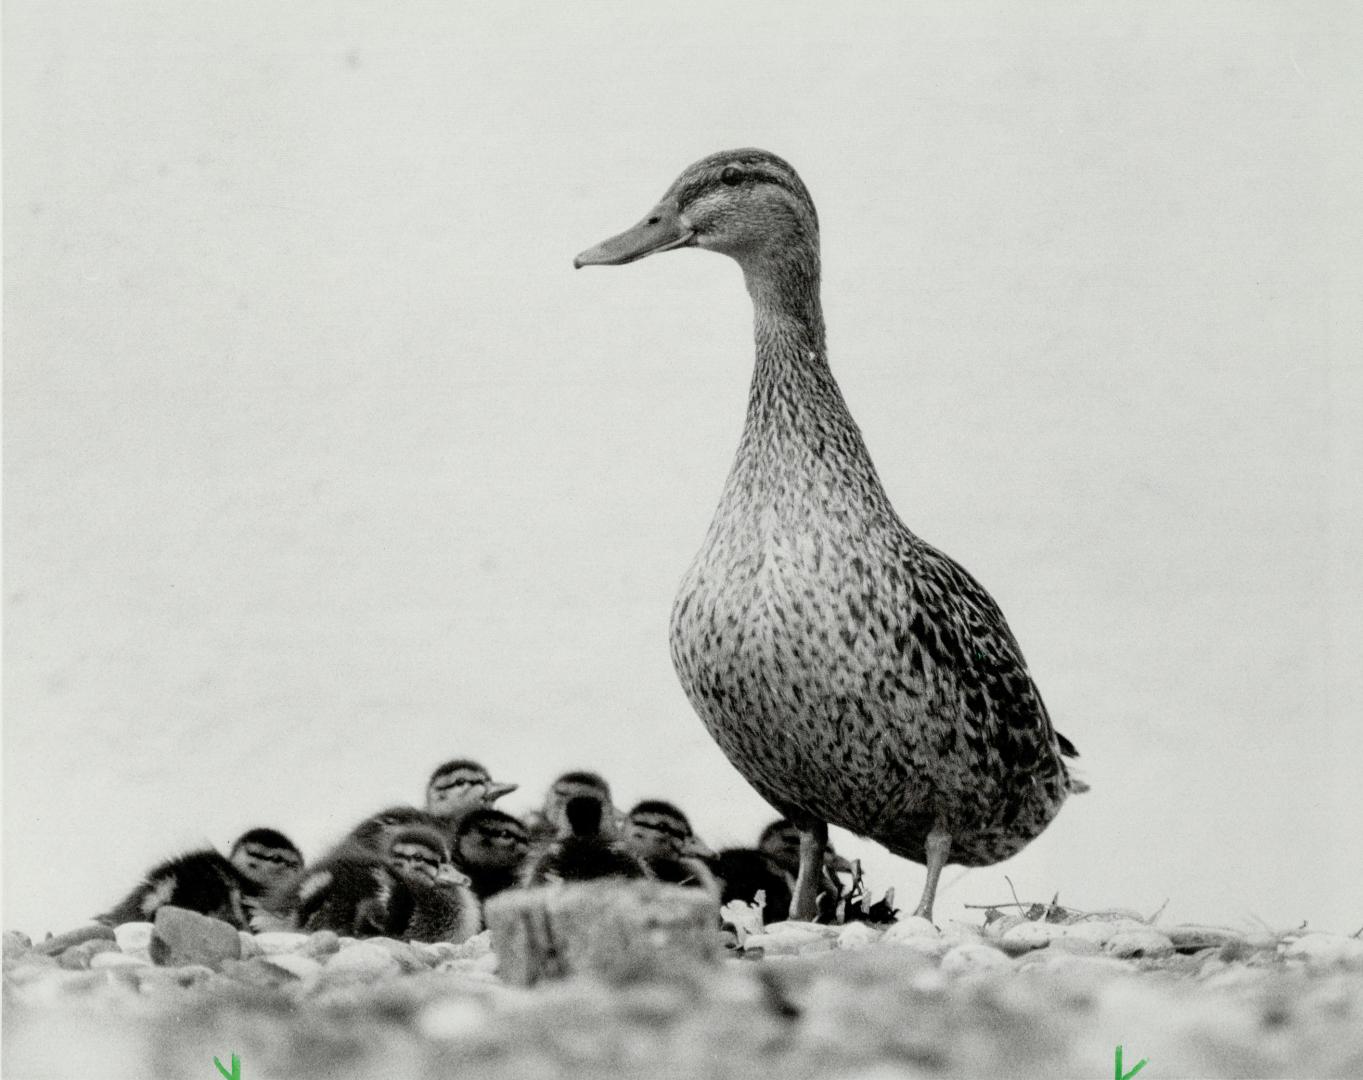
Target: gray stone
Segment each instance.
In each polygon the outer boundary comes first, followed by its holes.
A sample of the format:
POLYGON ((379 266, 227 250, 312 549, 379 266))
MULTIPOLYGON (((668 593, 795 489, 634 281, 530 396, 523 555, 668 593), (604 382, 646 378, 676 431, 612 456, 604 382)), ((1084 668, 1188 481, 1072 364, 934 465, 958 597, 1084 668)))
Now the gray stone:
POLYGON ((3 957, 7 960, 13 956, 17 956, 29 952, 32 948, 32 943, 28 935, 18 931, 5 931, 3 937, 3 957))
POLYGON ((118 951, 118 945, 105 939, 93 939, 69 948, 58 956, 58 963, 62 968, 70 970, 85 970, 91 966, 91 959, 96 955, 103 952, 118 951))
POLYGON ((300 980, 315 978, 322 970, 322 964, 316 959, 289 952, 281 952, 264 957, 264 962, 279 969, 300 980))
POLYGON ((328 930, 312 932, 298 950, 298 954, 320 960, 324 962, 326 958, 337 953, 341 947, 340 939, 334 931, 328 930))
POLYGON ((225 962, 239 959, 241 955, 241 941, 236 928, 222 921, 167 904, 157 911, 150 952, 153 960, 161 966, 181 966, 191 964, 199 964, 216 969, 225 962))
POLYGON ((322 977, 328 984, 340 982, 367 982, 394 977, 402 972, 401 963, 385 947, 366 941, 359 941, 344 948, 329 960, 324 967, 322 977))
POLYGON ((412 944, 384 937, 367 939, 368 943, 376 945, 388 951, 400 964, 404 973, 413 973, 427 969, 431 964, 412 944))

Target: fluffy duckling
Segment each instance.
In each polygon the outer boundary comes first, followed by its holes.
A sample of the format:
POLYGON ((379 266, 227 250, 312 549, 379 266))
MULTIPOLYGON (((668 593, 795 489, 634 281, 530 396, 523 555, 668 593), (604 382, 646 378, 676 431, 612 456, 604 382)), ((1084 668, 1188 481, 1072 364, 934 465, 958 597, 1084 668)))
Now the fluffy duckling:
POLYGON ((423 823, 395 825, 382 834, 387 845, 383 853, 356 841, 343 844, 276 894, 270 907, 275 914, 288 916, 293 927, 310 932, 326 928, 353 937, 381 936, 420 941, 463 941, 480 928, 479 904, 465 880, 450 864, 448 847, 442 832, 423 823))
POLYGON ((478 897, 484 903, 494 895, 519 883, 530 848, 530 834, 523 822, 511 815, 491 807, 472 810, 460 820, 455 838, 453 855, 455 864, 470 879, 470 886, 478 897))
MULTIPOLYGON (((759 836, 758 848, 795 881, 799 872, 802 837, 799 829, 787 819, 780 819, 767 825, 759 836)), ((839 901, 846 893, 839 874, 852 873, 853 865, 835 851, 830 841, 825 848, 822 872, 818 880, 816 901, 819 921, 833 921, 839 901)))
POLYGON ((264 895, 301 870, 303 859, 296 845, 278 830, 257 827, 244 833, 235 840, 227 857, 212 848, 193 852, 166 861, 150 869, 140 883, 116 906, 96 919, 113 927, 127 922, 152 920, 160 906, 172 905, 221 919, 241 929, 249 928, 251 917, 264 895))
POLYGON ((564 772, 549 787, 541 810, 531 814, 528 821, 532 842, 539 844, 568 836, 571 832, 566 813, 567 802, 578 797, 588 797, 596 800, 603 806, 600 833, 611 838, 618 837, 620 830, 619 815, 613 803, 610 786, 600 774, 584 770, 564 772))
POLYGON ((717 251, 738 261, 754 306, 755 362, 743 435, 712 525, 678 592, 671 619, 671 655, 687 697, 732 764, 771 805, 801 828, 803 840, 795 908, 798 917, 813 918, 830 822, 927 866, 926 882, 916 914, 930 918, 940 872, 947 862, 982 867, 1015 855, 1047 826, 1071 792, 1084 789, 1065 766, 1075 747, 1055 731, 1020 649, 994 599, 961 566, 908 530, 891 505, 828 363, 820 295, 819 224, 809 191, 789 164, 764 150, 744 149, 712 154, 684 170, 642 222, 576 257, 575 266, 616 265, 685 246, 717 251))
POLYGON ((644 862, 622 845, 602 832, 605 805, 601 800, 591 795, 580 795, 569 799, 563 809, 569 832, 565 837, 550 842, 531 858, 524 875, 525 884, 532 886, 565 881, 583 881, 609 877, 640 878, 651 876, 644 862))
POLYGON ((651 874, 660 881, 705 889, 719 896, 720 891, 715 878, 703 861, 695 853, 695 837, 689 820, 683 812, 672 803, 661 800, 644 800, 634 806, 626 815, 623 839, 624 845, 647 866, 651 874))
POLYGON ((787 920, 790 916, 793 895, 794 877, 786 873, 764 851, 748 848, 730 848, 721 851, 712 864, 714 873, 720 887, 720 898, 723 905, 735 900, 750 904, 762 897, 764 925, 787 920))
POLYGON ((494 782, 486 768, 478 762, 467 759, 455 759, 439 765, 431 775, 426 788, 426 809, 428 813, 443 820, 452 827, 464 815, 476 809, 491 806, 496 800, 518 789, 518 784, 494 782))

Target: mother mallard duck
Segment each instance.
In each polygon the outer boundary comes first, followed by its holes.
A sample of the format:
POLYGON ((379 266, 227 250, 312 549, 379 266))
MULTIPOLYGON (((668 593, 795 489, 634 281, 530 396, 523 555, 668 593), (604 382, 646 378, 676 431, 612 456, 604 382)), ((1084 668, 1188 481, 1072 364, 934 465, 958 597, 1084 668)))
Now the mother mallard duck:
POLYGON ((811 919, 830 822, 927 866, 926 882, 916 914, 930 919, 939 875, 945 864, 990 865, 1015 854, 1046 827, 1071 792, 1083 789, 1062 760, 1077 755, 1072 743, 1055 731, 1018 646, 993 598, 961 566, 913 534, 894 512, 829 366, 821 308, 818 219, 808 190, 788 163, 764 150, 746 149, 713 154, 686 169, 642 222, 577 256, 574 266, 623 264, 663 251, 693 246, 727 254, 740 264, 754 307, 756 358, 743 434, 713 522, 678 594, 671 619, 671 657, 689 700, 734 766, 773 807, 801 827, 801 867, 792 914, 811 919))

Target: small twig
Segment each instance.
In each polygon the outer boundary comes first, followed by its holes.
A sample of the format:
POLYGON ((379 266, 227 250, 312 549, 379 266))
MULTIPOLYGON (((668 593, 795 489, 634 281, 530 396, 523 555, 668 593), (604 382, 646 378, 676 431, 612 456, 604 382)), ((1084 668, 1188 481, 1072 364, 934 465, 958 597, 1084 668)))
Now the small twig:
POLYGON ((1352 938, 1358 938, 1363 937, 1363 926, 1361 926, 1358 931, 1351 935, 1352 938))
POLYGON ((1019 907, 1023 906, 1019 900, 1014 886, 1010 878, 1005 874, 1005 880, 1008 884, 1015 901, 1019 907))
POLYGON ((1154 925, 1165 910, 1169 902, 1169 898, 1167 898, 1154 913, 1146 920, 1149 924, 1154 925))

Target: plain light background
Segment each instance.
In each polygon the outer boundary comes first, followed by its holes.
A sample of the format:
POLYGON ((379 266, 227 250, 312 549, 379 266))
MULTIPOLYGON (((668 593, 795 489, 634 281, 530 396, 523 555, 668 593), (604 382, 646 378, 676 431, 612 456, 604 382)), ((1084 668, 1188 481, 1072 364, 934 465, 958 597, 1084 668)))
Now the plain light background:
MULTIPOLYGON (((754 144, 787 157, 810 186, 821 216, 831 360, 893 500, 910 527, 969 567, 1007 612, 1059 727, 1077 743, 1091 785, 1025 853, 999 868, 947 873, 938 916, 1020 895, 1211 922, 1356 930, 1363 866, 1358 768, 1363 756, 1359 192, 1361 15, 1354 5, 777 5, 15 2, 5 5, 4 926, 36 933, 66 929, 114 902, 153 861, 262 823, 285 829, 313 856, 373 808, 419 798, 432 765, 469 754, 524 787, 506 805, 527 810, 561 769, 599 768, 625 804, 650 795, 677 800, 713 846, 752 842, 770 813, 733 772, 690 711, 669 665, 666 628, 674 589, 703 536, 739 437, 751 364, 750 304, 733 263, 700 251, 574 274, 573 254, 639 219, 684 165, 714 150, 754 144)), ((840 834, 837 841, 912 906, 922 870, 840 834)))

